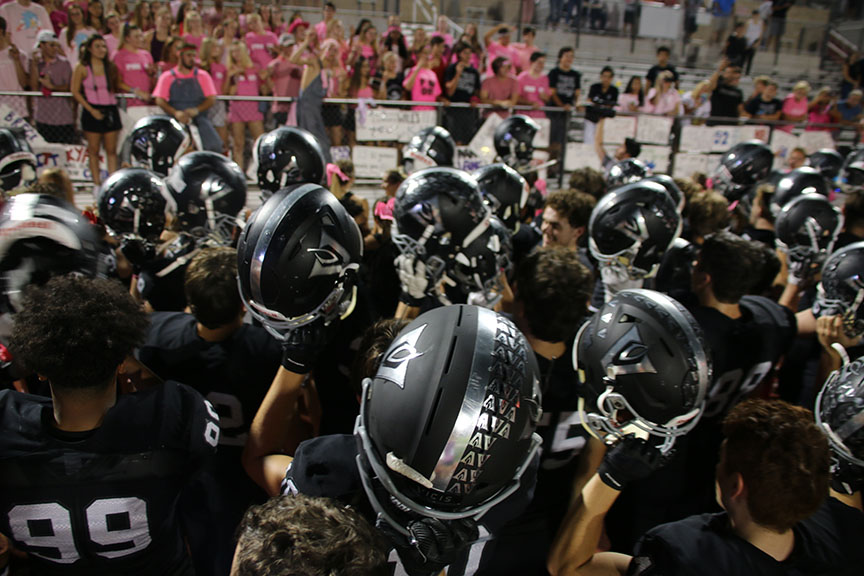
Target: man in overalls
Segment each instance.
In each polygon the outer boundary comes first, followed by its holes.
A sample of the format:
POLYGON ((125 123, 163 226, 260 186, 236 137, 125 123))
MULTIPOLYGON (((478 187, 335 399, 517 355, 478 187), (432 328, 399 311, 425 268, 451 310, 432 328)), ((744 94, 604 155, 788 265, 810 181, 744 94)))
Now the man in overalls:
POLYGON ((217 94, 212 78, 208 72, 200 69, 195 64, 196 48, 194 44, 187 43, 182 46, 179 62, 176 67, 161 74, 153 93, 157 105, 169 115, 186 125, 192 123, 199 131, 201 144, 205 150, 221 153, 224 147, 222 141, 205 112, 215 103, 217 94))

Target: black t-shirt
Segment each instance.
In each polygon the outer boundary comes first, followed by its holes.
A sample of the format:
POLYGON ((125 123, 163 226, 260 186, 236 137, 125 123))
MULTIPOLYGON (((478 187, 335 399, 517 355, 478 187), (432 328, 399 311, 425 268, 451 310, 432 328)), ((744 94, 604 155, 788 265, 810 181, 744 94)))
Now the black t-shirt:
MULTIPOLYGON (((714 91, 711 96, 711 116, 737 118, 739 117, 739 106, 743 101, 743 94, 739 87, 725 83, 722 77, 720 78, 714 91)), ((713 122, 710 124, 715 124, 719 122, 713 122)))
POLYGON ((775 114, 781 110, 783 105, 782 101, 776 98, 768 101, 763 100, 761 97, 750 99, 745 106, 745 110, 750 114, 754 116, 762 116, 775 114))
POLYGON ((678 522, 662 525, 648 532, 637 545, 628 572, 632 576, 679 576, 697 574, 704 576, 727 576, 732 574, 770 576, 834 575, 841 576, 860 574, 864 559, 864 513, 829 497, 817 513, 794 526, 795 546, 787 560, 779 562, 737 535, 731 530, 727 513, 693 516, 678 522))
POLYGON ((794 0, 772 0, 772 7, 778 7, 784 5, 788 5, 787 7, 783 8, 777 10, 772 12, 772 18, 786 19, 788 11, 792 4, 794 4, 794 0))
POLYGON ((674 80, 677 83, 679 79, 679 75, 677 71, 673 65, 669 64, 663 67, 655 64, 655 65, 651 67, 646 75, 646 79, 654 85, 657 77, 661 72, 668 71, 672 72, 674 80))
POLYGON ((588 100, 595 106, 587 108, 586 113, 586 119, 593 122, 598 122, 602 116, 596 108, 603 108, 612 109, 617 104, 618 96, 618 88, 611 84, 608 89, 604 92, 601 83, 595 83, 589 88, 588 100))
POLYGON ((744 55, 747 49, 747 39, 743 36, 730 35, 727 40, 727 45, 725 49, 725 55, 731 63, 739 65, 742 63, 744 55))
POLYGON ((0 532, 8 536, 18 549, 29 553, 34 574, 63 575, 118 574, 188 574, 190 566, 177 517, 176 498, 190 477, 216 449, 219 437, 218 416, 199 393, 181 384, 167 382, 151 391, 119 396, 98 429, 83 433, 64 433, 54 428, 52 400, 11 391, 0 391, 0 421, 4 430, 0 436, 0 532))
POLYGON ((566 71, 557 67, 549 72, 548 76, 550 89, 554 89, 559 99, 565 104, 573 105, 576 91, 581 89, 581 73, 571 69, 566 71))
MULTIPOLYGON (((454 102, 461 102, 465 103, 470 102, 471 98, 477 94, 480 88, 480 76, 478 72, 475 68, 468 66, 462 72, 459 78, 456 89, 449 99, 454 102)), ((447 67, 444 76, 445 83, 450 82, 456 75, 456 64, 454 63, 447 67)))
MULTIPOLYGON (((404 78, 403 73, 399 72, 395 77, 387 80, 386 85, 386 100, 403 100, 403 88, 402 86, 404 78)), ((379 71, 372 77, 371 86, 376 93, 380 88, 382 77, 381 72, 379 71)))

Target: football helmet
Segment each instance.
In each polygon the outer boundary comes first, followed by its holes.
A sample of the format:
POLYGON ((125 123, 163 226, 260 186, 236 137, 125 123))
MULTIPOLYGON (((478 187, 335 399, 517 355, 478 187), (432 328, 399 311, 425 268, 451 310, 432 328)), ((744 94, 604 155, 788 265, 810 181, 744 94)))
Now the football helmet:
POLYGON ((771 198, 770 208, 775 218, 779 216, 781 209, 794 198, 807 194, 816 194, 827 198, 830 191, 828 182, 822 174, 813 168, 809 167, 802 167, 780 176, 776 183, 775 191, 771 198))
POLYGON ((503 162, 514 168, 524 166, 530 163, 533 157, 534 149, 533 140, 540 128, 534 120, 524 115, 513 115, 502 121, 494 130, 493 141, 496 152, 503 162))
POLYGON ((612 441, 632 433, 662 439, 661 451, 668 452, 678 436, 684 435, 695 427, 703 412, 706 393, 712 377, 712 362, 701 328, 689 312, 675 300, 664 294, 649 290, 636 289, 620 291, 580 328, 574 342, 572 360, 584 388, 579 408, 586 429, 601 440, 612 441))
POLYGON ((667 294, 677 290, 690 291, 693 266, 699 255, 699 246, 679 237, 675 239, 664 255, 656 274, 653 288, 667 294))
POLYGON ((816 317, 825 316, 842 315, 844 331, 848 337, 855 337, 864 334, 864 241, 850 244, 836 251, 828 257, 822 269, 822 274, 813 308, 813 312, 816 317))
POLYGON ((492 307, 503 297, 503 288, 500 274, 512 272, 513 247, 510 231, 497 217, 491 216, 488 228, 482 234, 456 255, 452 268, 447 273, 448 277, 455 280, 465 292, 480 292, 486 305, 492 307))
POLYGON ((516 491, 541 442, 535 431, 542 412, 538 365, 528 342, 510 320, 490 310, 474 306, 456 305, 436 308, 419 316, 401 331, 382 358, 375 377, 364 381, 360 413, 354 429, 361 448, 357 461, 364 488, 376 512, 393 527, 408 536, 405 518, 428 517, 444 520, 477 518, 516 491))
POLYGON ((301 128, 282 126, 258 138, 254 150, 258 168, 257 177, 259 186, 265 199, 282 188, 294 184, 306 183, 321 184, 324 178, 326 161, 321 145, 311 133, 301 128))
POLYGON ((456 151, 456 144, 449 132, 441 126, 434 126, 422 129, 412 137, 403 150, 403 168, 407 174, 426 168, 438 166, 453 167, 456 151))
POLYGON ((19 136, 9 128, 0 128, 0 190, 10 192, 28 186, 36 181, 37 160, 29 144, 25 138, 19 136))
POLYGON ((396 225, 391 236, 400 253, 415 256, 426 265, 430 285, 436 285, 458 252, 469 245, 485 231, 489 224, 489 214, 476 181, 467 173, 453 168, 435 167, 411 174, 400 186, 396 194, 393 212, 396 225))
POLYGON ((54 276, 76 273, 93 277, 102 272, 99 248, 100 240, 96 229, 73 205, 53 196, 33 194, 20 194, 11 198, 0 212, 0 286, 2 290, 0 301, 0 310, 7 313, 19 311, 22 291, 31 284, 41 285, 54 276))
POLYGON ((841 181, 853 189, 864 187, 864 148, 859 148, 849 153, 843 165, 841 173, 841 181))
POLYGON ((675 182, 671 176, 664 174, 655 174, 644 178, 646 181, 655 182, 662 185, 675 203, 679 214, 683 211, 686 202, 686 198, 684 194, 675 182))
POLYGON ((607 189, 611 190, 625 184, 636 182, 644 178, 648 175, 648 169, 640 160, 633 158, 629 158, 615 163, 609 170, 606 177, 607 183, 607 189))
POLYGON ((183 231, 206 230, 215 234, 224 240, 229 240, 236 223, 235 217, 242 210, 246 203, 247 184, 245 176, 237 164, 221 154, 207 151, 197 151, 184 156, 179 160, 165 181, 177 205, 177 214, 180 227, 183 231))
POLYGON ((148 170, 140 168, 128 168, 118 170, 106 179, 97 193, 100 217, 111 232, 118 236, 139 238, 149 242, 157 242, 164 229, 169 214, 176 214, 176 204, 162 178, 148 170))
POLYGON ((189 147, 191 142, 191 137, 186 127, 175 119, 166 115, 155 115, 142 118, 136 122, 132 130, 129 134, 124 149, 128 149, 130 164, 134 167, 146 168, 164 177, 189 147))
POLYGON ((808 161, 808 165, 821 173, 826 179, 833 180, 839 175, 844 164, 844 158, 836 150, 830 149, 821 149, 809 156, 808 161))
POLYGON ((724 154, 712 177, 714 189, 719 191, 731 202, 738 200, 750 190, 754 185, 768 176, 773 163, 773 154, 770 148, 760 141, 750 141, 737 144, 724 154))
POLYGON ((618 188, 602 197, 593 210, 589 222, 589 251, 606 271, 604 279, 615 277, 619 282, 649 278, 655 274, 664 255, 681 232, 682 220, 674 202, 664 187, 655 182, 638 181, 618 188))
POLYGON ((507 228, 514 232, 518 230, 522 210, 527 203, 530 190, 528 183, 521 175, 508 165, 500 163, 483 166, 471 174, 477 181, 484 200, 493 212, 507 228))
POLYGON ((356 298, 357 273, 363 252, 363 242, 358 226, 333 194, 317 184, 295 184, 276 193, 266 200, 248 220, 238 243, 238 280, 243 301, 252 316, 259 320, 277 338, 284 339, 285 332, 308 324, 319 318, 328 323, 351 314, 356 298))
POLYGON ((806 194, 797 197, 785 204, 776 219, 775 228, 778 246, 793 257, 810 262, 818 262, 820 266, 831 252, 835 241, 843 225, 843 217, 839 209, 831 204, 825 197, 817 194, 806 194))
POLYGON ((835 486, 850 494, 860 490, 864 481, 864 412, 864 359, 858 359, 831 373, 817 397, 814 411, 817 424, 825 430, 832 452, 832 474, 835 486))

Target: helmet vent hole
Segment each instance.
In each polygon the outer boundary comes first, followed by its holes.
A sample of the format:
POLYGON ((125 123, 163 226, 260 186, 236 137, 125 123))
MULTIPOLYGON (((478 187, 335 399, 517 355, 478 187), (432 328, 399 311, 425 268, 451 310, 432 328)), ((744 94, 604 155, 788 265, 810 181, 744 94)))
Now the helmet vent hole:
POLYGON ((434 423, 436 422, 437 409, 440 403, 441 397, 443 393, 443 388, 439 388, 436 395, 432 410, 430 411, 430 415, 426 424, 424 432, 424 436, 428 436, 430 433, 434 423))
POLYGON ((445 374, 449 374, 456 348, 458 337, 454 336, 452 340, 449 348, 448 355, 445 366, 445 374))

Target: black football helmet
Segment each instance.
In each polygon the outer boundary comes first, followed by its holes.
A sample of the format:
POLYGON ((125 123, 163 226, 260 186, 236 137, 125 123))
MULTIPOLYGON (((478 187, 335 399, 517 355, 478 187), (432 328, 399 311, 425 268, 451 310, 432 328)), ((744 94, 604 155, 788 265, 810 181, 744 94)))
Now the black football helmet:
POLYGON ((747 193, 754 185, 768 176, 773 163, 773 154, 770 148, 760 141, 750 141, 737 144, 723 155, 713 177, 714 189, 719 191, 731 202, 738 200, 747 193))
POLYGON ((848 494, 860 491, 864 485, 864 418, 864 359, 860 359, 846 364, 839 370, 831 373, 817 397, 814 411, 816 422, 825 430, 832 452, 832 487, 848 494))
POLYGON ((778 247, 801 260, 819 263, 820 267, 832 250, 837 237, 843 225, 843 217, 839 209, 834 206, 824 197, 818 194, 807 194, 794 198, 783 207, 776 219, 775 228, 778 247))
POLYGON ((245 176, 238 165, 223 155, 207 151, 199 151, 183 156, 174 167, 165 182, 177 205, 177 214, 180 228, 185 231, 209 231, 224 240, 230 240, 232 232, 236 224, 235 218, 246 204, 247 185, 245 176))
POLYGON ((428 517, 444 520, 478 518, 518 489, 521 477, 538 451, 541 440, 535 432, 542 410, 538 365, 530 346, 510 320, 488 309, 465 305, 436 308, 419 316, 401 331, 383 356, 375 377, 364 381, 360 413, 354 429, 361 448, 357 463, 365 490, 375 510, 392 526, 407 536, 405 518, 428 517))
POLYGON ((633 158, 629 158, 615 163, 609 170, 607 176, 607 189, 610 190, 626 184, 636 182, 645 178, 648 174, 648 169, 640 160, 633 158))
POLYGON ((663 439, 662 451, 669 451, 677 437, 684 435, 695 427, 702 414, 706 393, 712 377, 712 361, 701 328, 689 312, 675 300, 659 292, 638 289, 620 291, 580 328, 573 346, 573 365, 583 384, 583 397, 580 401, 580 408, 586 428, 594 435, 603 440, 619 439, 631 433, 653 436, 663 439))
POLYGON ((854 337, 864 334, 864 241, 847 245, 830 255, 823 266, 821 280, 817 288, 817 296, 812 310, 816 317, 825 316, 842 315, 844 330, 847 336, 854 337))
POLYGON ((281 339, 285 332, 320 319, 327 323, 351 314, 356 298, 357 271, 363 254, 363 243, 359 228, 333 194, 317 184, 295 184, 276 193, 266 200, 248 220, 238 243, 238 279, 242 298, 251 315, 263 323, 270 333, 281 339))
POLYGON ((816 194, 827 198, 830 192, 829 184, 823 175, 812 167, 802 167, 780 176, 776 184, 774 193, 771 198, 770 208, 776 219, 782 208, 793 199, 806 194, 816 194))
POLYGON ((395 221, 392 239, 401 253, 415 256, 425 264, 429 273, 429 280, 436 285, 457 253, 479 237, 489 225, 489 214, 476 181, 467 173, 453 168, 435 167, 411 174, 401 185, 396 194, 393 212, 395 221))
POLYGON ((675 239, 664 255, 658 268, 652 288, 667 294, 677 290, 690 291, 693 266, 699 255, 699 246, 679 237, 675 239))
POLYGON ((300 128, 286 126, 282 126, 259 137, 254 149, 258 168, 257 177, 259 186, 265 199, 285 186, 304 183, 321 184, 324 178, 326 161, 321 145, 312 133, 300 128))
POLYGON ((441 126, 434 126, 422 129, 415 135, 411 139, 403 150, 403 167, 406 173, 410 174, 421 169, 437 166, 451 167, 455 164, 456 144, 449 132, 441 126))
POLYGON ((589 222, 589 250, 601 267, 610 269, 620 281, 650 278, 655 274, 664 255, 681 232, 682 220, 674 202, 663 186, 654 182, 639 181, 618 188, 602 197, 593 210, 589 222))
POLYGON ((37 160, 28 142, 8 128, 0 128, 0 190, 9 192, 23 188, 32 184, 36 181, 37 160))
POLYGON ((859 148, 849 153, 845 160, 841 173, 841 181, 850 188, 857 189, 864 187, 864 148, 859 148))
POLYGON ((455 281, 465 292, 480 292, 486 305, 492 307, 503 297, 503 288, 500 277, 502 273, 512 272, 513 247, 510 231, 497 217, 491 216, 488 228, 482 234, 456 255, 452 268, 446 274, 455 281))
POLYGON ((808 165, 821 173, 826 179, 833 180, 839 175, 844 164, 844 158, 836 150, 830 149, 821 149, 809 156, 808 161, 808 165))
POLYGON ((168 175, 169 171, 189 147, 191 142, 191 137, 186 127, 175 119, 165 115, 155 115, 142 118, 136 122, 132 130, 127 137, 128 144, 123 148, 128 148, 130 156, 129 161, 132 166, 148 169, 164 177, 168 175))
POLYGON ((481 167, 471 174, 477 181, 484 199, 491 210, 507 228, 514 232, 518 230, 522 211, 528 200, 530 188, 526 180, 514 169, 502 162, 481 167))
POLYGON ((493 141, 496 152, 503 162, 517 169, 530 163, 533 157, 534 149, 533 140, 540 128, 538 124, 528 116, 520 115, 513 115, 502 121, 496 128, 494 132, 493 141))
POLYGON ((97 194, 100 217, 111 232, 118 236, 142 239, 151 243, 158 241, 165 227, 168 214, 176 214, 176 204, 162 178, 153 172, 140 168, 129 168, 116 171, 101 186, 97 194))
POLYGON ((683 211, 686 202, 686 198, 684 194, 675 182, 671 176, 664 174, 655 174, 644 178, 646 181, 655 182, 662 185, 675 203, 679 214, 683 211))
POLYGON ((12 197, 0 212, 0 286, 2 290, 0 309, 7 314, 19 311, 22 291, 31 284, 42 285, 52 277, 73 273, 94 277, 102 273, 99 245, 100 241, 96 228, 71 204, 53 196, 24 193, 12 197))

